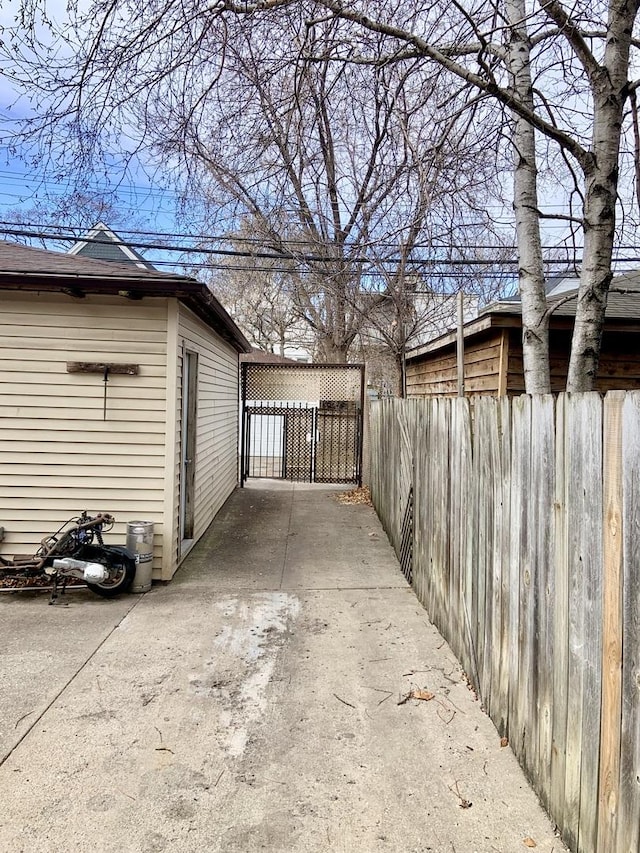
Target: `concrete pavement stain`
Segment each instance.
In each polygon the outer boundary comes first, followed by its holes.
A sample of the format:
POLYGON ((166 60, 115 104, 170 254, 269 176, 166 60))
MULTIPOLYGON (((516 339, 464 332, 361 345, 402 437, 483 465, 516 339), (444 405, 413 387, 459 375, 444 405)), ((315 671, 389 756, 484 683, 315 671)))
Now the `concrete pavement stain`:
POLYGON ((212 654, 201 670, 190 675, 189 682, 195 696, 217 698, 222 704, 220 719, 229 756, 238 757, 244 753, 250 730, 265 713, 267 706, 267 689, 271 680, 277 657, 300 609, 298 597, 285 593, 276 592, 259 594, 247 603, 233 597, 225 598, 214 605, 224 621, 224 626, 214 638, 212 654))

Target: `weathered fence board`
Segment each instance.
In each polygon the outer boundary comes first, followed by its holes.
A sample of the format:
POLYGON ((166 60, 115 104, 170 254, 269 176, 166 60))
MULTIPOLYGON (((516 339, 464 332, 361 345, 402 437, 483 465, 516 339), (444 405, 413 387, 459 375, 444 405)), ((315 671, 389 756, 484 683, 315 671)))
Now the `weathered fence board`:
POLYGON ((578 409, 584 442, 582 446, 581 481, 584 502, 581 517, 575 521, 581 531, 580 542, 581 564, 575 567, 583 573, 583 631, 580 655, 583 662, 582 755, 578 849, 579 853, 589 853, 596 849, 597 833, 599 766, 599 740, 601 703, 602 629, 602 565, 603 504, 602 499, 603 470, 602 441, 603 415, 602 400, 597 393, 584 394, 578 409), (585 524, 587 518, 591 523, 585 524))
POLYGON ((603 492, 604 520, 602 597, 603 601, 602 674, 602 688, 599 785, 598 846, 602 849, 611 848, 615 841, 619 791, 621 723, 622 601, 621 591, 623 547, 622 524, 622 412, 625 393, 615 391, 605 399, 604 420, 608 440, 604 448, 603 467, 603 492))
POLYGON ((612 392, 604 403, 597 394, 474 401, 445 399, 389 401, 373 406, 371 421, 371 487, 375 506, 396 550, 402 546, 402 526, 409 490, 413 489, 413 584, 419 597, 457 655, 500 732, 505 735, 571 849, 581 853, 640 853, 640 498, 640 393, 612 392))
POLYGON ((536 626, 534 642, 534 663, 535 669, 534 688, 538 724, 537 731, 538 742, 531 745, 536 757, 535 775, 537 788, 540 792, 544 805, 548 807, 551 777, 553 672, 554 662, 553 632, 555 615, 555 579, 553 569, 554 542, 553 538, 555 440, 554 399, 550 395, 534 399, 532 407, 532 483, 536 497, 532 505, 532 536, 535 540, 536 585, 534 590, 536 626))
POLYGON ((621 753, 619 787, 619 813, 617 841, 616 851, 640 851, 640 394, 634 392, 626 396, 623 413, 623 587, 623 632, 621 753))
POLYGON ((568 608, 567 613, 568 645, 567 676, 567 714, 568 722, 565 746, 566 760, 565 795, 563 835, 571 849, 578 850, 580 807, 580 790, 582 763, 583 700, 585 658, 583 652, 585 626, 584 621, 585 580, 582 568, 584 556, 581 550, 581 529, 580 520, 585 510, 582 477, 582 467, 589 464, 589 459, 582 451, 584 440, 580 419, 576 417, 577 398, 568 398, 566 408, 567 416, 567 449, 565 474, 567 487, 568 577, 568 608))
POLYGON ((531 398, 522 396, 514 402, 513 415, 513 431, 519 435, 519 447, 511 462, 517 475, 512 494, 512 519, 519 518, 519 538, 515 540, 512 552, 515 600, 513 605, 517 612, 518 634, 513 637, 513 648, 516 656, 518 677, 513 687, 513 698, 514 728, 510 728, 510 739, 513 750, 528 773, 530 772, 530 754, 531 730, 537 723, 536 715, 531 713, 530 704, 534 663, 533 630, 532 548, 531 533, 531 512, 530 507, 532 498, 531 465, 531 398))
POLYGON ((554 614, 553 637, 554 651, 553 672, 552 749, 550 763, 550 784, 548 807, 560 826, 566 826, 565 811, 566 746, 568 709, 568 585, 568 534, 567 513, 568 491, 566 434, 569 415, 567 411, 568 398, 561 394, 556 403, 556 419, 554 513, 554 547, 553 564, 555 581, 554 588, 554 614))
POLYGON ((499 408, 500 470, 501 478, 499 485, 499 514, 501 521, 500 535, 495 544, 497 551, 496 559, 500 561, 500 591, 499 612, 500 633, 497 641, 499 645, 499 668, 493 693, 491 714, 501 737, 506 736, 507 732, 509 693, 509 638, 511 630, 510 592, 511 582, 511 566, 509 558, 510 527, 511 523, 510 490, 511 430, 510 406, 506 397, 500 401, 499 408))

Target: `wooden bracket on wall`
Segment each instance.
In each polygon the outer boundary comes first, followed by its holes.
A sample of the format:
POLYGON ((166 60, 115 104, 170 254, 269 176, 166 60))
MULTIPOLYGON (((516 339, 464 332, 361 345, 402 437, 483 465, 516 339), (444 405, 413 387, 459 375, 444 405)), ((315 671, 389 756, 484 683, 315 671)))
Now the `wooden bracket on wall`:
POLYGON ((97 373, 104 374, 105 369, 110 374, 138 375, 139 371, 139 365, 135 364, 107 363, 73 362, 67 362, 67 372, 72 373, 97 373))
POLYGON ((129 375, 137 375, 139 372, 139 365, 135 364, 109 363, 79 362, 67 362, 67 372, 89 374, 97 373, 102 375, 104 384, 103 409, 103 420, 107 420, 107 386, 110 374, 129 375))

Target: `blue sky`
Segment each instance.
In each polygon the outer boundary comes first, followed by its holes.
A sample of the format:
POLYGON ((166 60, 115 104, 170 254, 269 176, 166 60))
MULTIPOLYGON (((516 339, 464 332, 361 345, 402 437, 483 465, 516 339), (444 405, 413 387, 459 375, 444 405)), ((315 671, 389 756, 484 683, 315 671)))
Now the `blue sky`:
MULTIPOLYGON (((34 225, 45 224, 44 217, 35 213, 34 208, 48 203, 50 208, 55 207, 56 199, 64 199, 72 188, 70 181, 46 172, 36 164, 20 157, 20 152, 12 152, 6 144, 7 136, 18 119, 29 115, 30 106, 27 100, 18 94, 0 65, 0 229, 6 233, 8 219, 15 219, 17 210, 24 211, 23 221, 30 221, 34 225)), ((81 185, 82 192, 100 199, 106 193, 117 213, 118 222, 106 223, 118 228, 152 232, 175 232, 180 230, 178 215, 179 200, 175 192, 151 180, 139 164, 127 177, 114 171, 108 183, 92 179, 81 185)), ((0 6, 0 28, 14 26, 18 5, 17 0, 4 0, 0 6)), ((62 0, 48 0, 47 13, 52 16, 64 15, 66 3, 62 0)), ((141 238, 152 243, 151 235, 141 238)), ((71 220, 59 223, 69 226, 71 220)))
MULTIPOLYGON (((2 142, 3 133, 16 119, 28 114, 29 104, 18 97, 0 66, 0 229, 6 233, 8 214, 18 209, 25 211, 25 220, 39 219, 33 225, 43 224, 41 217, 28 215, 36 205, 47 199, 65 198, 71 187, 70 181, 57 178, 10 152, 2 142)), ((128 239, 132 239, 131 231, 150 232, 138 239, 143 242, 153 242, 153 233, 183 234, 187 229, 179 214, 179 199, 176 192, 151 179, 141 163, 126 177, 116 171, 109 177, 117 220, 106 222, 128 239)), ((15 0, 5 0, 0 7, 0 27, 12 25, 18 4, 15 0)), ((543 240, 548 245, 557 241, 566 229, 565 225, 556 221, 546 226, 543 240)), ((109 187, 93 179, 81 188, 99 198, 109 187)), ((57 9, 60 16, 64 15, 66 0, 48 0, 47 13, 55 18, 57 9)), ((495 211, 497 218, 505 222, 507 233, 511 210, 506 206, 495 211)), ((554 209, 554 192, 552 187, 547 197, 548 209, 554 209)), ((153 260, 163 256, 147 250, 144 255, 153 260)))

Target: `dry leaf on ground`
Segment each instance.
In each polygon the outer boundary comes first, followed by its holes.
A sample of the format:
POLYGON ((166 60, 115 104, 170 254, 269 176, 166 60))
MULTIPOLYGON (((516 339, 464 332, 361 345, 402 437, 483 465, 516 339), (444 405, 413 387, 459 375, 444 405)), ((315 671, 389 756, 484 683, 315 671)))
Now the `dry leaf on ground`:
POLYGON ((399 705, 404 704, 410 699, 416 699, 426 701, 431 701, 436 695, 425 689, 414 688, 400 698, 397 704, 399 705))
POLYGON ((412 698, 418 699, 420 700, 429 701, 433 699, 435 695, 429 691, 425 689, 414 689, 412 692, 412 698))
POLYGON ((364 486, 345 492, 339 493, 333 496, 336 501, 342 504, 358 504, 370 506, 373 506, 370 493, 369 487, 364 486))

